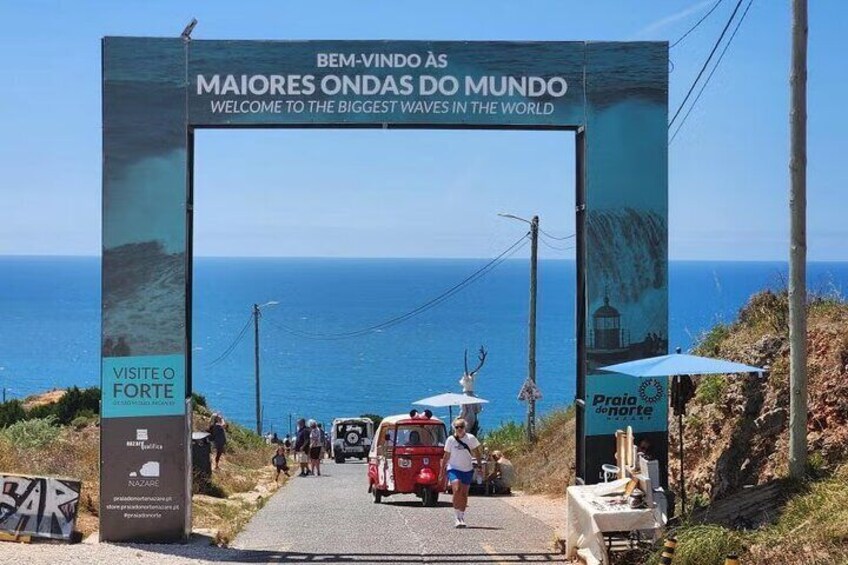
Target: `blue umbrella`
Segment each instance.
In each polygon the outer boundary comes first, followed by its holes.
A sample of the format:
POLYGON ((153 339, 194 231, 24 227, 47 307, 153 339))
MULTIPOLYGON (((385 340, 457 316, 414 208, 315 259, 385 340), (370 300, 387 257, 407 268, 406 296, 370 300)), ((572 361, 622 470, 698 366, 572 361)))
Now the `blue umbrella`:
MULTIPOLYGON (((764 373, 765 369, 726 360, 683 354, 678 349, 676 353, 662 356, 648 358, 601 367, 600 370, 624 374, 636 377, 659 377, 670 376, 674 377, 673 386, 680 386, 680 376, 685 375, 693 376, 715 374, 752 373, 764 373)), ((679 443, 681 507, 684 514, 686 500, 683 467, 683 413, 681 409, 678 413, 678 420, 680 432, 679 443)))
POLYGON ((725 360, 680 353, 671 354, 621 363, 600 368, 600 370, 625 374, 638 377, 656 377, 680 375, 698 375, 744 373, 762 373, 766 371, 761 368, 725 360))

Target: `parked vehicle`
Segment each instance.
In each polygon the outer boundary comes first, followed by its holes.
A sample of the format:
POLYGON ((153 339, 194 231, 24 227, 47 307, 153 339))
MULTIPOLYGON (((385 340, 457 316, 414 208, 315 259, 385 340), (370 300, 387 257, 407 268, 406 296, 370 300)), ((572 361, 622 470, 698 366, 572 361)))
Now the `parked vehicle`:
POLYGON ((336 463, 344 463, 346 459, 355 458, 361 460, 366 458, 371 447, 372 439, 374 435, 374 422, 368 418, 338 418, 333 421, 331 434, 332 454, 336 463))
POLYGON ((439 493, 445 490, 445 480, 439 481, 439 475, 446 437, 446 430, 443 421, 433 417, 429 410, 420 415, 414 410, 408 414, 385 417, 381 422, 368 456, 368 474, 369 492, 373 497, 374 503, 380 503, 382 498, 394 494, 414 494, 421 498, 424 506, 435 506, 438 501, 439 493))

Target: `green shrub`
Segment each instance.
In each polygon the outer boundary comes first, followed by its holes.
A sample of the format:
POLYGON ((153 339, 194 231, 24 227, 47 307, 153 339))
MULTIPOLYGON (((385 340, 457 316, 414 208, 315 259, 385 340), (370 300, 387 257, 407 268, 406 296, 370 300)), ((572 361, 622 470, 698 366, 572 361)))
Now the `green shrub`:
POLYGON ((195 392, 191 393, 192 404, 192 408, 196 410, 198 406, 199 407, 208 408, 207 402, 205 396, 195 392))
POLYGON ((376 432, 376 429, 379 425, 383 418, 382 416, 375 414, 371 414, 368 413, 360 415, 360 418, 368 418, 372 420, 374 422, 375 430, 376 432))
POLYGON ((713 404, 720 401, 729 384, 729 380, 722 375, 709 375, 699 379, 696 391, 696 398, 704 404, 713 404))
POLYGON ((785 288, 776 292, 769 290, 763 291, 753 295, 741 309, 738 316, 738 323, 745 327, 766 331, 778 335, 788 335, 788 292, 785 288))
POLYGON ((524 427, 520 424, 514 421, 510 421, 501 424, 500 426, 486 433, 483 437, 483 442, 490 451, 499 450, 505 452, 508 457, 520 451, 527 445, 526 440, 526 433, 524 427))
POLYGON ((716 356, 720 355, 720 351, 723 343, 730 335, 730 329, 727 325, 719 323, 714 326, 708 331, 701 336, 695 349, 696 354, 707 356, 716 356))
MULTIPOLYGON (((684 526, 673 532, 677 540, 673 561, 675 565, 715 565, 724 563, 726 556, 732 553, 740 553, 744 548, 744 535, 720 526, 710 525, 695 525, 693 526, 684 526)), ((659 563, 660 550, 652 556, 648 563, 654 565, 659 563)))
POLYGON ((16 399, 14 399, 1 404, 0 405, 0 429, 4 428, 22 420, 26 419, 26 414, 20 401, 16 399))
POLYGON ((228 443, 236 447, 244 449, 250 449, 261 448, 266 445, 264 438, 252 431, 236 423, 229 422, 227 426, 227 435, 228 443))
POLYGON ((75 386, 67 391, 57 402, 34 407, 28 411, 27 418, 41 419, 53 416, 59 425, 70 425, 82 412, 94 414, 99 413, 100 391, 99 387, 91 387, 82 390, 75 386))
POLYGON ((99 412, 100 402, 100 392, 99 388, 93 387, 81 390, 74 385, 56 404, 56 414, 59 423, 63 425, 70 424, 72 421, 83 413, 94 415, 99 412))
POLYGON ((56 421, 55 417, 50 416, 45 418, 39 418, 19 421, 1 430, 0 434, 14 446, 25 449, 38 448, 45 446, 53 442, 58 437, 59 429, 55 426, 56 421))
POLYGON ((96 422, 98 418, 97 414, 89 410, 81 410, 78 414, 71 422, 71 426, 79 430, 91 424, 96 422))

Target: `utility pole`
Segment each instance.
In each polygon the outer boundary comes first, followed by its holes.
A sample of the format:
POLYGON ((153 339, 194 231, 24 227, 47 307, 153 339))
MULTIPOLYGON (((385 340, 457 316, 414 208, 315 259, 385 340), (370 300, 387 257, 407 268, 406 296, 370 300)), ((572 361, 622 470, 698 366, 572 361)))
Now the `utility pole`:
POLYGON ((531 250, 530 271, 530 301, 528 321, 529 332, 528 359, 528 375, 519 394, 519 400, 527 401, 526 439, 530 442, 535 441, 535 407, 536 399, 542 397, 536 385, 536 313, 538 249, 539 217, 535 215, 529 220, 510 214, 498 213, 499 216, 521 221, 530 225, 531 250))
MULTIPOLYGON (((529 340, 528 363, 528 378, 534 389, 536 381, 536 309, 537 287, 537 260, 539 219, 538 215, 534 215, 530 223, 531 249, 530 274, 530 299, 528 329, 529 340)), ((531 394, 528 399, 527 412, 527 438, 530 442, 535 440, 535 405, 536 401, 535 396, 531 394)))
POLYGON ((808 37, 807 0, 792 0, 792 50, 790 84, 791 96, 790 119, 790 209, 791 219, 790 276, 788 293, 789 311, 790 365, 789 471, 792 478, 800 479, 806 474, 807 446, 807 398, 806 337, 807 331, 806 308, 806 115, 807 45, 808 37))
POLYGON ((259 336, 259 326, 260 308, 258 304, 254 304, 253 307, 255 342, 255 399, 256 421, 256 431, 258 435, 262 436, 261 410, 260 405, 261 401, 260 396, 260 369, 259 336))

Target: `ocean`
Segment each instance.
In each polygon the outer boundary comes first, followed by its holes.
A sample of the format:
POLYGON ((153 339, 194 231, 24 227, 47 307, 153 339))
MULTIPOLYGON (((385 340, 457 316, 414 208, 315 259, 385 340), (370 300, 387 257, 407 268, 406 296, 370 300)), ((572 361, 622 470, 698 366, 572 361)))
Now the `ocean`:
MULTIPOLYGON (((528 261, 511 259, 443 303, 392 327, 346 339, 316 339, 314 334, 350 333, 411 311, 471 274, 488 260, 383 259, 196 258, 194 274, 193 342, 194 388, 229 419, 253 427, 255 411, 253 326, 248 324, 253 303, 279 302, 263 308, 260 323, 261 383, 264 428, 286 433, 290 418, 304 416, 327 422, 336 417, 373 413, 384 415, 409 411, 414 400, 443 392, 458 392, 465 349, 472 367, 481 344, 489 353, 476 382, 477 395, 490 400, 481 415, 482 428, 524 418, 525 406, 516 398, 527 371, 528 261)), ((0 287, 0 385, 11 399, 57 387, 98 385, 99 380, 100 258, 2 257, 0 287)), ((785 262, 670 262, 670 347, 688 348, 716 322, 729 322, 751 294, 764 288, 781 288, 788 278, 785 262)), ((537 380, 544 397, 537 405, 540 413, 571 402, 575 389, 575 266, 572 261, 540 261, 537 338, 537 380)), ((810 263, 807 277, 810 290, 843 295, 848 287, 848 263, 810 263)))

